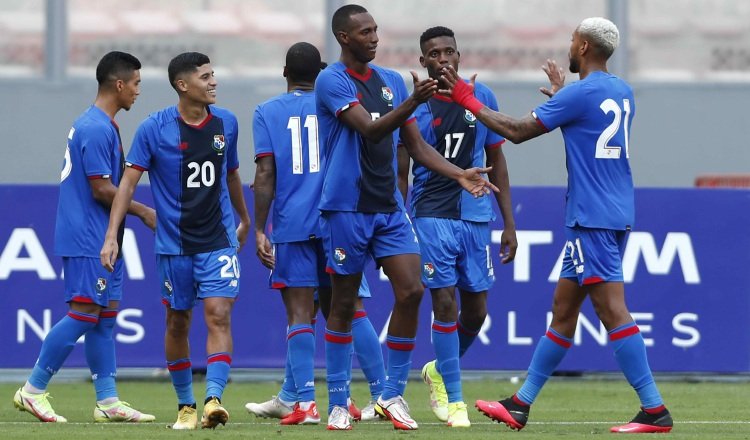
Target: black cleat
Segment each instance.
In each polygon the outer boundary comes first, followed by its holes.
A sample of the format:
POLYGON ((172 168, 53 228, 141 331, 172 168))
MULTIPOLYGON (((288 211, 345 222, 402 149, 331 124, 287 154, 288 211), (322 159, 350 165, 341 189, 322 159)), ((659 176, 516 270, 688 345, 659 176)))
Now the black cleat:
POLYGON ((527 422, 531 406, 518 404, 514 399, 515 395, 500 401, 492 402, 477 400, 475 406, 477 409, 491 419, 505 424, 512 429, 520 430, 523 429, 527 422))
POLYGON ((673 422, 670 412, 665 408, 659 412, 651 415, 642 408, 628 424, 613 427, 609 430, 614 433, 665 433, 670 432, 673 426, 673 422))

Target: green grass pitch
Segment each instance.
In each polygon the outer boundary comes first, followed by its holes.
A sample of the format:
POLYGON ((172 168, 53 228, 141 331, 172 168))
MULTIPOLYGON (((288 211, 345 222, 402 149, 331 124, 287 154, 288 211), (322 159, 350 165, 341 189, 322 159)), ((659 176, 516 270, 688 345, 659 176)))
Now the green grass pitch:
MULTIPOLYGON (((609 426, 629 421, 638 409, 637 397, 624 380, 559 379, 554 377, 545 388, 532 409, 529 424, 520 432, 513 431, 484 417, 472 407, 475 399, 491 400, 506 397, 518 388, 506 379, 464 381, 464 397, 470 407, 471 429, 451 430, 435 420, 429 410, 427 387, 418 380, 411 380, 405 396, 420 427, 416 432, 395 432, 389 422, 356 423, 352 432, 327 432, 324 421, 318 426, 279 426, 277 420, 256 419, 245 411, 244 402, 266 400, 278 391, 279 384, 267 382, 232 382, 227 386, 223 403, 230 413, 230 423, 215 430, 173 431, 166 428, 176 417, 176 401, 169 381, 122 381, 118 385, 121 398, 141 410, 155 414, 158 421, 148 424, 96 424, 92 422, 94 394, 92 384, 82 382, 52 383, 49 390, 55 410, 69 419, 70 424, 60 425, 40 423, 28 413, 16 411, 12 403, 12 395, 20 384, 0 383, 0 439, 61 440, 91 438, 111 440, 120 439, 264 439, 307 440, 339 437, 365 439, 405 438, 474 440, 516 437, 520 439, 583 438, 597 438, 626 435, 608 433, 609 426)), ((671 434, 652 434, 672 439, 750 439, 750 382, 725 382, 659 381, 660 388, 675 421, 675 427, 671 434)), ((368 393, 366 383, 354 382, 353 394, 360 406, 366 405, 368 393)), ((325 388, 322 381, 318 380, 317 400, 322 414, 326 412, 325 388)), ((203 395, 204 385, 196 375, 195 392, 197 398, 203 395)))

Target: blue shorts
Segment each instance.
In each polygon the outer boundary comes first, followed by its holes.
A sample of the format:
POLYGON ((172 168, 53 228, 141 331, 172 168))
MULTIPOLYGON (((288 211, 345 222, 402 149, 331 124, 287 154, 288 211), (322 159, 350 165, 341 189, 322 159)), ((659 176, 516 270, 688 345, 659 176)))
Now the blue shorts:
POLYGON ((235 248, 232 247, 193 255, 165 255, 157 254, 157 268, 161 286, 162 302, 174 310, 189 310, 193 308, 197 299, 216 297, 236 298, 239 290, 240 267, 235 248))
POLYGON ((326 259, 322 239, 314 239, 305 241, 274 244, 275 267, 271 272, 269 280, 270 287, 274 289, 282 289, 288 287, 331 287, 330 275, 325 271, 326 259))
POLYGON ((454 219, 425 217, 419 217, 414 220, 414 224, 420 244, 422 258, 422 283, 429 288, 457 287, 462 290, 470 292, 485 292, 494 284, 495 278, 490 249, 490 233, 489 224, 484 222, 474 222, 454 219))
POLYGON ((628 231, 601 229, 594 229, 582 227, 566 227, 566 241, 560 278, 576 279, 580 286, 604 282, 623 282, 622 259, 628 231))
POLYGON ((362 273, 369 254, 376 261, 382 258, 396 255, 409 254, 420 254, 419 245, 416 235, 409 219, 404 210, 391 213, 369 213, 330 211, 322 211, 320 222, 327 259, 327 265, 326 270, 330 273, 345 275, 362 273))
POLYGON ((123 259, 117 259, 112 273, 108 272, 102 265, 99 258, 83 257, 63 257, 63 263, 65 302, 93 303, 106 308, 110 301, 120 301, 122 297, 123 271, 123 259))

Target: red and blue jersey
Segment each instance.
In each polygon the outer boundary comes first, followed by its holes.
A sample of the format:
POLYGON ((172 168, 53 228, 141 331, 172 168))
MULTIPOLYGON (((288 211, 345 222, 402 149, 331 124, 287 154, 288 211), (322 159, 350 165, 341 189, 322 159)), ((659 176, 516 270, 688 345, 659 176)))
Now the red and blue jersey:
MULTIPOLYGON (((98 257, 108 225, 110 209, 94 199, 89 179, 109 178, 114 185, 118 185, 122 174, 123 162, 123 155, 118 126, 104 111, 93 105, 78 117, 69 132, 61 177, 60 189, 55 231, 55 254, 59 256, 72 257, 98 257)), ((121 242, 124 223, 119 235, 121 242)))
MULTIPOLYGON (((484 167, 486 163, 485 149, 500 148, 505 139, 481 124, 471 112, 454 103, 450 98, 435 94, 429 101, 420 105, 415 112, 420 132, 427 143, 431 145, 446 159, 460 168, 484 167)), ((478 222, 488 222, 495 219, 491 198, 485 197, 475 198, 467 192, 454 180, 438 174, 415 162, 413 168, 412 213, 413 217, 432 217, 456 219, 478 222)), ((498 105, 494 95, 484 84, 476 83, 475 94, 478 100, 493 110, 498 111, 498 105)))
POLYGON ((403 201, 396 184, 396 149, 399 137, 399 128, 378 142, 366 139, 355 130, 339 120, 340 114, 355 105, 361 105, 376 119, 391 111, 403 102, 408 96, 403 79, 397 72, 370 64, 367 74, 361 75, 348 69, 340 61, 326 68, 318 77, 316 83, 316 109, 320 130, 320 145, 326 157, 323 187, 319 208, 323 210, 371 213, 390 213, 403 209, 403 201))
POLYGON ((272 230, 270 240, 274 243, 303 241, 320 235, 318 223, 319 215, 318 207, 323 181, 323 167, 324 157, 320 149, 318 122, 315 106, 315 92, 296 90, 273 98, 259 105, 255 110, 253 122, 253 135, 256 159, 273 154, 276 168, 276 182, 272 216, 272 230))
POLYGON ((632 89, 625 81, 607 72, 595 71, 582 80, 569 84, 557 92, 550 100, 535 109, 533 115, 548 131, 560 126, 565 144, 568 176, 568 186, 566 208, 566 226, 621 230, 629 229, 634 223, 634 190, 629 161, 629 133, 635 110, 635 104, 632 89))
POLYGON ((175 105, 152 114, 139 126, 127 158, 126 165, 149 173, 151 189, 157 214, 157 225, 155 249, 156 254, 177 255, 193 255, 238 245, 234 218, 226 180, 227 173, 238 168, 237 146, 238 126, 237 119, 230 111, 214 106, 208 106, 208 117, 198 125, 187 124, 180 116, 175 105))

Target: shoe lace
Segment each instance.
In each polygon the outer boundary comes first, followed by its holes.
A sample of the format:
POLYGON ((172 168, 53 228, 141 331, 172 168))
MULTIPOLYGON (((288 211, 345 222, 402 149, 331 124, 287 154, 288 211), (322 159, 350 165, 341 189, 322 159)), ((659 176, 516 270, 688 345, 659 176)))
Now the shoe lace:
POLYGON ((41 407, 45 412, 48 412, 54 414, 54 409, 53 411, 50 401, 49 403, 49 399, 52 399, 52 397, 49 393, 43 393, 37 397, 36 405, 41 407))
POLYGON ((181 422, 190 422, 193 416, 193 412, 191 407, 186 406, 179 410, 178 419, 181 422))

